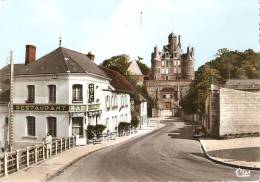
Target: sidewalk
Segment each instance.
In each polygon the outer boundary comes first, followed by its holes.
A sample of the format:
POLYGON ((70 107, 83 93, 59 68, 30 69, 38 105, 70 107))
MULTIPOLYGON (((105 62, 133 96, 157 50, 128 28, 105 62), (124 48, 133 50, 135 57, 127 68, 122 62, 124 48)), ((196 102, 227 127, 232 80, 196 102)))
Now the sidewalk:
POLYGON ((244 138, 227 139, 219 140, 202 138, 198 138, 202 146, 204 152, 207 156, 210 159, 218 163, 224 164, 235 167, 240 167, 249 169, 253 169, 260 170, 260 137, 248 137, 244 138))
POLYGON ((136 130, 139 132, 126 136, 120 137, 115 140, 111 140, 107 142, 100 144, 95 145, 91 144, 84 146, 79 146, 68 150, 58 155, 44 161, 38 163, 22 170, 9 175, 1 179, 0 178, 0 182, 41 182, 45 181, 56 174, 72 164, 78 160, 89 154, 98 150, 130 140, 134 139, 149 133, 164 126, 163 124, 157 125, 157 123, 151 123, 149 127, 146 127, 140 130, 136 130))

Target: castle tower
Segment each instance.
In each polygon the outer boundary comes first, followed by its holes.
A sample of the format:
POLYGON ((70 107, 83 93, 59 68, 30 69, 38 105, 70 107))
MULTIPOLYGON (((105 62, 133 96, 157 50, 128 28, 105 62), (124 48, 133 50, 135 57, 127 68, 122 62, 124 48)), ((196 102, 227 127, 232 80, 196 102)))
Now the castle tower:
POLYGON ((161 59, 160 54, 157 47, 158 46, 154 47, 154 51, 151 55, 151 61, 152 65, 151 66, 151 78, 155 80, 160 80, 161 78, 160 70, 161 68, 161 59))
POLYGON ((168 36, 168 41, 169 49, 171 54, 175 51, 177 50, 178 46, 178 42, 176 34, 172 33, 168 36))
POLYGON ((182 78, 188 80, 193 80, 194 78, 194 50, 193 46, 191 49, 188 45, 187 49, 187 53, 183 55, 181 63, 181 68, 182 78))

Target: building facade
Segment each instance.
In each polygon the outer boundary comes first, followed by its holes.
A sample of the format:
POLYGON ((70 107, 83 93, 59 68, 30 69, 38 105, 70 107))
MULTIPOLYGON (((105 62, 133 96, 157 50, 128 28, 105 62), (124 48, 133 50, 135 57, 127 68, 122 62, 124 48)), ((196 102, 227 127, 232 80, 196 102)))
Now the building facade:
MULTIPOLYGON (((19 148, 29 144, 42 142, 46 135, 50 135, 54 138, 77 136, 78 140, 78 144, 86 144, 86 130, 88 125, 102 124, 106 126, 109 131, 115 131, 118 123, 123 121, 126 122, 131 122, 131 114, 130 103, 130 94, 127 92, 117 92, 117 89, 110 82, 114 79, 110 77, 94 63, 94 55, 90 53, 84 54, 66 48, 60 47, 37 60, 36 59, 36 47, 31 45, 26 45, 26 53, 25 64, 15 64, 14 67, 14 132, 15 148, 19 148)), ((1 90, 0 94, 1 104, 0 120, 2 130, 1 143, 1 147, 6 147, 8 143, 8 104, 10 95, 9 76, 10 68, 7 66, 0 70, 1 76, 1 90)))
POLYGON ((158 101, 160 111, 161 110, 172 110, 176 116, 178 115, 180 108, 179 103, 181 99, 185 96, 189 88, 190 83, 194 78, 194 65, 195 59, 194 52, 194 48, 187 47, 187 52, 183 54, 180 34, 178 37, 172 32, 168 37, 168 44, 163 47, 162 51, 159 51, 157 45, 151 55, 151 71, 150 80, 146 81, 145 82, 148 92, 152 97, 158 101))

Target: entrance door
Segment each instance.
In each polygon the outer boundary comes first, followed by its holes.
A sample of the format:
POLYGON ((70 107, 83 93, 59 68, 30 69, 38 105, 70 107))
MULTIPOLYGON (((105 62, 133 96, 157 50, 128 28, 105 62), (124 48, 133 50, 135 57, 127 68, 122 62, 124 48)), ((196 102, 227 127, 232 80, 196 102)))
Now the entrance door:
POLYGON ((75 136, 79 136, 81 139, 83 136, 83 117, 73 117, 72 120, 72 134, 75 136))
POLYGON ((171 102, 165 102, 164 105, 164 110, 171 110, 171 102))

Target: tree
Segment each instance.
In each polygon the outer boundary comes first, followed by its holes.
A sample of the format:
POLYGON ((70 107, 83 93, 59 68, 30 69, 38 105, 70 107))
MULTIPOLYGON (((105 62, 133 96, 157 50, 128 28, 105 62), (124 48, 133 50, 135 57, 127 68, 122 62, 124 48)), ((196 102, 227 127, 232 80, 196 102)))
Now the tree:
POLYGON ((125 54, 121 54, 123 55, 114 56, 109 59, 103 61, 102 65, 107 68, 110 69, 117 71, 123 75, 126 75, 127 74, 127 70, 129 65, 129 56, 125 54))
POLYGON ((246 50, 243 52, 237 51, 231 51, 225 48, 219 50, 214 59, 210 61, 199 67, 195 74, 195 78, 190 85, 190 89, 186 97, 182 99, 181 103, 180 103, 185 112, 190 113, 195 113, 200 110, 204 114, 205 107, 205 103, 207 96, 208 90, 211 83, 216 84, 222 85, 229 79, 260 79, 260 54, 255 52, 251 49, 246 50))
POLYGON ((137 60, 137 63, 141 71, 144 75, 149 75, 150 73, 150 69, 147 65, 143 63, 139 60, 137 60))

